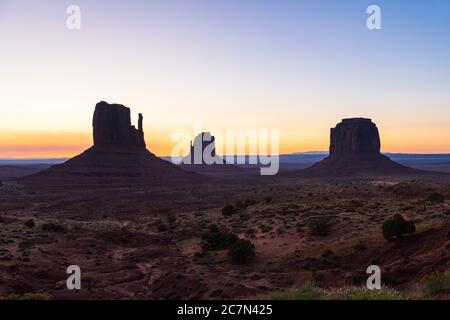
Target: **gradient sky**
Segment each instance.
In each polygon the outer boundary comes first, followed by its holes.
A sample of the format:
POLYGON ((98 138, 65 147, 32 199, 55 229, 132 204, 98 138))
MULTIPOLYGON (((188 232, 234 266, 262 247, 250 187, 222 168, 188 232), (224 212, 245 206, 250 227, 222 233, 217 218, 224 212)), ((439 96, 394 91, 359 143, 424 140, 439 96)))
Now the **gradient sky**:
POLYGON ((138 112, 144 113, 144 128, 149 149, 159 155, 169 155, 173 144, 170 140, 171 131, 178 128, 192 129, 195 121, 201 121, 205 128, 223 129, 228 128, 280 129, 282 153, 328 149, 329 129, 343 118, 356 116, 371 117, 380 129, 383 152, 450 153, 450 1, 437 0, 341 1, 261 0, 193 1, 189 0, 133 1, 95 0, 47 1, 0 0, 0 157, 55 157, 75 155, 91 144, 91 119, 95 104, 102 100, 126 105, 132 109, 134 123, 138 112), (80 5, 82 12, 82 31, 69 31, 66 27, 66 7, 71 4, 80 5), (369 31, 366 27, 366 8, 371 4, 380 5, 382 12, 382 31, 369 31))

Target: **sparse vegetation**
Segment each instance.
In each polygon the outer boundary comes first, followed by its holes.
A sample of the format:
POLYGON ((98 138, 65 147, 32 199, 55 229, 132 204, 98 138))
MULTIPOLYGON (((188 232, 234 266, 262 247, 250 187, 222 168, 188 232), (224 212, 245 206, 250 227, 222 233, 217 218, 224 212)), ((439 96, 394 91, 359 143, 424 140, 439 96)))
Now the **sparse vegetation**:
MULTIPOLYGON (((334 184, 312 181, 289 181, 266 186, 219 186, 211 184, 204 188, 165 190, 161 192, 132 192, 119 198, 105 193, 98 205, 94 206, 97 196, 81 201, 81 196, 62 198, 59 194, 49 203, 42 202, 41 195, 29 205, 31 196, 15 198, 1 194, 6 201, 0 201, 0 267, 7 271, 0 275, 0 289, 5 297, 13 291, 21 295, 12 295, 7 299, 22 299, 23 290, 14 290, 14 285, 30 281, 30 288, 38 288, 48 277, 47 272, 39 272, 31 279, 28 271, 35 266, 55 265, 66 266, 74 262, 73 257, 83 261, 91 273, 92 278, 107 270, 112 283, 107 292, 95 286, 84 295, 88 298, 108 299, 112 297, 154 299, 202 299, 206 298, 221 299, 251 298, 248 292, 254 292, 258 299, 288 299, 311 300, 322 299, 363 300, 424 299, 449 299, 448 276, 445 264, 446 252, 450 247, 448 243, 450 202, 438 203, 426 202, 428 209, 423 211, 423 202, 429 194, 436 191, 450 200, 450 185, 434 184, 416 196, 395 195, 392 191, 395 181, 380 189, 379 182, 357 181, 353 185, 339 181, 334 184), (405 221, 413 221, 420 230, 420 234, 382 245, 378 241, 382 235, 382 223, 390 219, 396 213, 401 213, 405 221), (123 291, 123 279, 129 275, 135 287, 146 288, 147 278, 133 276, 141 273, 142 268, 152 268, 163 277, 168 273, 173 273, 164 280, 156 280, 161 290, 132 292, 123 291), (387 267, 381 290, 370 291, 353 285, 363 285, 368 277, 361 263, 365 266, 373 264, 387 267), (65 233, 45 232, 41 230, 44 223, 52 223, 65 227, 65 233), (316 283, 284 290, 300 280, 316 283), (233 215, 223 216, 221 210, 226 205, 232 205, 233 215), (240 290, 239 283, 252 283, 252 291, 240 290), (254 206, 245 207, 252 202, 244 199, 254 199, 259 202, 254 206), (26 227, 27 220, 34 220, 34 228, 26 227), (388 289, 388 285, 395 285, 401 292, 388 289), (442 272, 424 276, 434 270, 442 272), (407 269, 415 272, 401 272, 407 269)), ((58 296, 58 288, 48 287, 50 297, 58 296)))
POLYGON ((251 199, 246 199, 243 201, 238 201, 235 203, 235 207, 239 210, 244 210, 248 208, 248 207, 256 204, 256 201, 251 199))
POLYGON ((50 296, 48 294, 44 293, 26 293, 22 295, 16 294, 11 294, 5 297, 0 298, 0 300, 49 300, 50 298, 50 296))
POLYGON ((267 294, 254 297, 257 300, 403 300, 407 298, 395 290, 387 288, 379 290, 370 290, 364 287, 346 287, 329 289, 325 289, 314 287, 310 283, 306 283, 302 287, 283 291, 274 292, 267 294))
POLYGON ((403 218, 403 216, 399 214, 395 214, 393 217, 385 221, 382 226, 383 235, 386 240, 392 240, 401 236, 414 233, 416 229, 415 225, 413 221, 409 221, 403 218))
POLYGON ((308 282, 299 288, 273 292, 267 294, 261 295, 254 297, 255 300, 324 300, 328 298, 321 290, 314 287, 308 282))
POLYGON ((350 300, 403 300, 407 299, 404 296, 397 292, 392 290, 370 290, 366 288, 360 288, 356 290, 349 296, 346 295, 340 298, 347 298, 350 300))
POLYGON ((425 279, 425 284, 426 294, 430 296, 435 296, 433 295, 444 293, 448 295, 450 294, 450 271, 446 271, 448 272, 435 272, 426 276, 425 279))
POLYGON ((437 203, 443 203, 445 200, 445 196, 437 192, 432 192, 434 193, 430 193, 426 198, 426 201, 433 203, 439 204, 437 203))
POLYGON ((66 229, 64 226, 54 223, 47 223, 42 225, 42 230, 48 232, 58 233, 62 233, 66 231, 66 229))

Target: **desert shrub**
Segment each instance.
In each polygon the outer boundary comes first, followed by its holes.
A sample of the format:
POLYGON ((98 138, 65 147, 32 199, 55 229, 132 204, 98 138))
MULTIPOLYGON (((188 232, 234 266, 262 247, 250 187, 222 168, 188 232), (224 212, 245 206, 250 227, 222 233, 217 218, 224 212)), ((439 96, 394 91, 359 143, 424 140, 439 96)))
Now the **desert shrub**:
POLYGON ((429 295, 434 295, 440 293, 445 293, 449 294, 450 292, 450 271, 448 271, 443 273, 437 272, 430 274, 425 277, 425 285, 426 293, 429 295))
POLYGON ((273 227, 269 225, 261 225, 260 228, 262 233, 266 233, 272 231, 273 229, 273 227))
POLYGON ((310 234, 316 236, 324 236, 328 234, 330 229, 331 229, 332 224, 329 218, 323 217, 317 217, 310 219, 307 223, 307 225, 310 231, 310 234))
POLYGON ((176 221, 176 217, 173 215, 171 214, 167 216, 167 222, 170 224, 174 224, 176 221))
POLYGON ((270 203, 272 201, 272 197, 268 196, 266 197, 264 198, 266 199, 264 199, 266 203, 270 203))
POLYGON ((401 182, 391 187, 393 188, 388 188, 393 191, 392 192, 394 195, 402 197, 422 197, 426 194, 430 192, 432 189, 428 184, 416 182, 401 182))
POLYGON ((245 200, 245 204, 248 208, 248 206, 252 206, 256 204, 257 202, 256 200, 252 199, 247 199, 245 200))
POLYGON ((226 205, 222 210, 222 214, 225 216, 229 216, 235 214, 237 212, 236 208, 232 205, 226 205))
POLYGON ((210 225, 209 230, 202 235, 202 239, 201 246, 204 251, 210 250, 220 250, 229 248, 232 244, 238 240, 237 235, 227 230, 220 231, 216 225, 210 225))
POLYGON ((377 290, 373 290, 363 289, 358 292, 355 292, 354 294, 350 296, 350 300, 404 300, 405 298, 401 295, 399 293, 391 292, 386 292, 377 290))
POLYGON ((432 192, 434 193, 430 193, 426 198, 426 201, 433 203, 443 203, 445 200, 445 196, 444 196, 441 194, 436 192, 432 192))
POLYGON ((333 257, 334 256, 334 252, 332 250, 328 249, 326 249, 322 254, 321 256, 325 258, 333 257))
POLYGON ((24 225, 29 228, 33 228, 35 225, 35 223, 33 219, 30 219, 26 221, 25 220, 24 225))
POLYGON ((395 214, 393 217, 387 220, 383 223, 382 228, 383 234, 385 239, 390 240, 399 237, 403 235, 410 234, 414 233, 416 229, 415 225, 413 221, 409 221, 403 218, 403 216, 399 214, 395 214))
POLYGON ((254 235, 256 232, 257 231, 253 228, 247 228, 249 229, 245 230, 245 234, 248 235, 254 235))
POLYGON ((403 205, 400 209, 403 211, 409 211, 415 209, 415 206, 413 205, 403 205))
POLYGON ((330 299, 337 300, 403 300, 407 298, 402 294, 390 288, 384 287, 380 290, 371 290, 366 287, 344 287, 340 288, 335 288, 326 290, 327 295, 330 299))
POLYGON ((240 201, 236 201, 234 205, 237 210, 247 209, 246 208, 246 206, 244 202, 239 200, 240 201))
POLYGON ((250 219, 250 215, 246 213, 241 213, 239 216, 241 220, 248 220, 250 219))
POLYGON ((234 262, 239 263, 246 263, 254 259, 255 255, 255 247, 251 242, 250 240, 240 239, 239 239, 232 244, 229 249, 229 255, 234 262))
POLYGON ((47 223, 42 225, 42 230, 48 232, 65 232, 66 230, 64 226, 54 223, 47 223))
POLYGON ((299 288, 270 293, 268 294, 256 296, 255 299, 262 300, 402 300, 407 299, 397 291, 388 288, 384 288, 381 290, 372 290, 362 287, 346 287, 327 289, 317 288, 308 283, 299 288))

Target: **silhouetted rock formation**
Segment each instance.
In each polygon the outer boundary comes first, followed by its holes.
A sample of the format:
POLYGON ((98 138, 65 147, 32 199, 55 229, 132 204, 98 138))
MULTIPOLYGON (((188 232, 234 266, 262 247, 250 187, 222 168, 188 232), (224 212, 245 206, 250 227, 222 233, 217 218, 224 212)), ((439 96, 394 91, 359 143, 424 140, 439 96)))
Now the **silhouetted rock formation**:
POLYGON ((109 104, 103 101, 96 105, 93 118, 93 127, 94 145, 111 145, 134 146, 145 147, 143 128, 143 115, 139 113, 138 129, 131 125, 130 114, 130 109, 122 105, 116 104, 109 104))
POLYGON ((427 172, 425 171, 417 170, 398 164, 380 153, 380 148, 381 144, 378 129, 371 119, 361 118, 352 118, 350 119, 344 119, 336 127, 331 129, 330 140, 330 152, 328 157, 309 168, 301 171, 301 175, 326 176, 370 175, 395 175, 422 174, 427 172))
POLYGON ((371 119, 359 118, 355 118, 351 119, 343 119, 336 127, 331 129, 330 140, 331 141, 330 148, 330 156, 342 154, 361 153, 376 154, 380 154, 380 139, 378 129, 371 119))
POLYGON ((202 132, 195 137, 190 146, 190 152, 187 156, 183 158, 181 167, 185 170, 188 171, 196 172, 212 176, 220 176, 237 173, 241 173, 245 170, 228 162, 222 157, 216 154, 215 137, 208 132, 202 132))
POLYGON ((207 132, 202 132, 195 137, 190 146, 190 152, 188 156, 183 159, 183 164, 202 165, 223 164, 225 163, 224 159, 216 155, 215 138, 211 133, 207 132))
POLYGON ((131 125, 130 114, 130 109, 122 105, 100 102, 96 106, 93 118, 93 133, 94 145, 86 151, 62 164, 54 166, 35 175, 29 177, 29 179, 53 179, 76 183, 78 177, 86 184, 86 178, 99 182, 93 178, 99 178, 103 181, 110 178, 123 183, 154 182, 164 183, 169 182, 181 182, 186 181, 193 182, 205 180, 203 176, 184 171, 168 161, 163 160, 148 151, 144 140, 143 125, 143 116, 139 114, 138 129, 131 125))

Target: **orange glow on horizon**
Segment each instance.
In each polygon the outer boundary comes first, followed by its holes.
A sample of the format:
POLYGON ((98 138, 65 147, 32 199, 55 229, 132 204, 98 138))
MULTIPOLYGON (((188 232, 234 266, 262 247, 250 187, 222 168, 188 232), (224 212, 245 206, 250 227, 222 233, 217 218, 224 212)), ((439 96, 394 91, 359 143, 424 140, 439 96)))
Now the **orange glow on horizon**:
MULTIPOLYGON (((0 131, 0 158, 55 158, 72 157, 80 153, 88 148, 92 145, 92 137, 90 133, 82 132, 30 132, 0 131)), ((429 137, 416 137, 407 139, 399 135, 387 138, 382 138, 382 151, 396 153, 450 153, 450 148, 448 145, 448 137, 441 136, 442 139, 435 139, 430 143, 429 137)), ((298 152, 317 151, 327 151, 329 144, 327 135, 317 136, 311 136, 304 139, 298 139, 293 131, 285 135, 281 134, 280 150, 280 154, 286 154, 298 152)), ((173 147, 176 143, 171 141, 169 132, 157 132, 148 130, 146 134, 147 148, 153 153, 159 156, 170 156, 173 147)))

